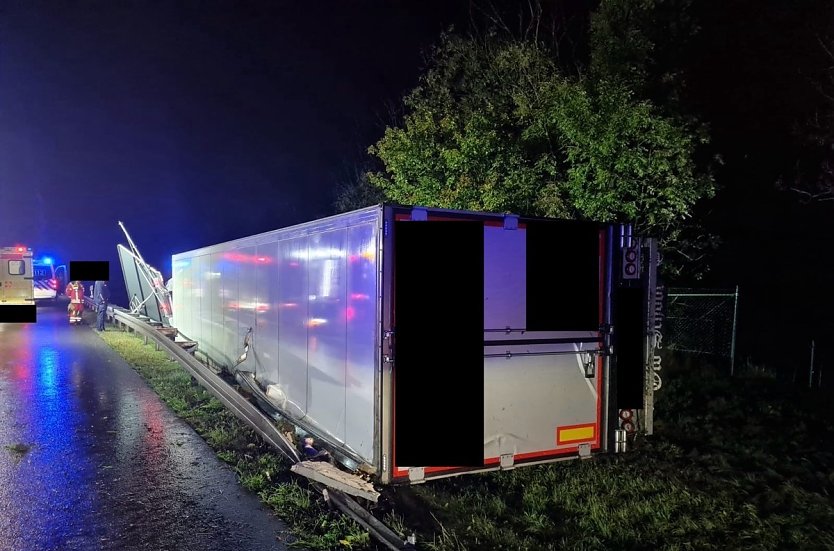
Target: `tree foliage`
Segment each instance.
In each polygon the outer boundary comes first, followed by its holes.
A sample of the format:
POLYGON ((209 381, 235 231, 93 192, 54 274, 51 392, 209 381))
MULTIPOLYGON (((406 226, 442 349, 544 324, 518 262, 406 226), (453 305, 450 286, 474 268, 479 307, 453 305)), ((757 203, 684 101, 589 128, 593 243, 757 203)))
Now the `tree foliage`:
POLYGON ((827 62, 824 69, 814 76, 812 81, 818 96, 815 110, 803 120, 797 122, 794 129, 794 137, 798 139, 802 147, 803 156, 798 156, 792 171, 779 179, 778 184, 782 189, 789 189, 798 194, 802 202, 834 201, 834 36, 818 36, 819 48, 827 62))
POLYGON ((339 186, 334 203, 335 210, 339 213, 346 212, 369 206, 383 202, 385 198, 383 191, 369 182, 368 171, 357 170, 339 186))
POLYGON ((715 188, 711 176, 697 167, 693 159, 696 149, 706 141, 704 135, 681 121, 666 115, 648 101, 636 98, 628 80, 609 75, 564 76, 549 51, 534 43, 491 36, 475 39, 446 34, 433 53, 431 66, 417 87, 405 99, 406 113, 402 124, 388 127, 379 141, 369 151, 381 161, 384 169, 369 174, 369 181, 393 201, 447 208, 480 210, 583 219, 635 222, 639 231, 674 239, 699 198, 711 196, 715 188))
POLYGON ((342 191, 337 207, 345 211, 384 199, 406 204, 636 224, 637 232, 658 236, 666 252, 666 273, 674 275, 685 265, 690 272, 715 240, 691 220, 696 203, 715 194, 714 178, 700 158, 708 139, 704 127, 681 110, 678 100, 682 83, 670 57, 669 40, 684 41, 696 29, 685 13, 690 0, 606 0, 590 17, 590 34, 584 38, 589 54, 584 61, 572 35, 554 23, 556 12, 549 13, 531 0, 528 21, 522 12, 515 35, 494 10, 490 18, 494 30, 466 35, 444 33, 428 59, 428 66, 415 89, 404 97, 401 115, 368 150, 377 166, 342 191), (567 35, 572 48, 569 62, 559 58, 567 35))
POLYGON ((692 0, 605 0, 592 15, 590 25, 590 69, 595 79, 605 78, 619 81, 641 98, 650 100, 665 112, 680 116, 685 114, 686 108, 682 103, 682 95, 686 87, 685 66, 693 40, 698 33, 699 27, 691 13, 692 0))

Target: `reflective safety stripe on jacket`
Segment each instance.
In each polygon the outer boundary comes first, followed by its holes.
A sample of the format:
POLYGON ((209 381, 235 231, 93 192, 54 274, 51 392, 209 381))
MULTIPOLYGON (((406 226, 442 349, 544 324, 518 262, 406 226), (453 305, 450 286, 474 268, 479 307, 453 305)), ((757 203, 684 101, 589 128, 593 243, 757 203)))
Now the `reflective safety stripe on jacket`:
POLYGON ((83 286, 76 284, 71 284, 67 286, 66 293, 70 299, 71 303, 83 303, 84 293, 83 286))

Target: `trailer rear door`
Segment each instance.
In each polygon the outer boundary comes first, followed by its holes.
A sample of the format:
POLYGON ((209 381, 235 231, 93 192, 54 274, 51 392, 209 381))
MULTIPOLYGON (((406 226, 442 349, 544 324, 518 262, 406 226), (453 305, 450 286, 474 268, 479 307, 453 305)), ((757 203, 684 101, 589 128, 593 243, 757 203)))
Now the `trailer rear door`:
MULTIPOLYGON (((423 223, 425 238, 395 239, 394 308, 396 347, 393 436, 394 480, 412 480, 523 463, 555 460, 602 448, 603 371, 601 358, 604 290, 605 231, 597 224, 503 218, 430 212, 423 223), (478 239, 464 231, 439 233, 428 226, 454 220, 478 224, 478 239), (460 458, 477 445, 479 464, 438 462, 453 447, 460 458), (439 303, 426 296, 425 288, 438 289, 437 281, 447 283, 439 303), (441 250, 442 270, 432 269, 427 251, 441 250), (420 342, 419 362, 410 361, 411 347, 420 342), (473 401, 480 409, 475 417, 463 404, 473 401), (420 462, 403 460, 403 456, 439 460, 420 462), (402 269, 419 272, 419 277, 403 277, 402 269), (443 453, 430 456, 428 450, 439 448, 443 453), (414 447, 423 447, 423 455, 415 454, 414 447), (403 300, 411 306, 400 310, 403 300), (471 346, 474 334, 478 346, 471 346), (399 345, 408 342, 408 351, 399 345)), ((409 215, 400 214, 399 222, 408 222, 409 215)))

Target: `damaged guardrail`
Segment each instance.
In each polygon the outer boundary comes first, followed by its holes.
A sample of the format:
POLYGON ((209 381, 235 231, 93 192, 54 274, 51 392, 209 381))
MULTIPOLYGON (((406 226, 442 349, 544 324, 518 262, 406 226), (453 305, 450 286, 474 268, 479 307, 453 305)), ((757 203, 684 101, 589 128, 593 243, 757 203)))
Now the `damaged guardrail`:
MULTIPOLYGON (((372 537, 391 551, 416 550, 412 537, 405 541, 351 497, 339 489, 322 487, 326 485, 317 477, 309 477, 303 466, 298 450, 279 430, 272 420, 219 376, 193 356, 193 347, 183 348, 180 344, 187 341, 176 342, 168 329, 149 319, 145 321, 119 306, 107 306, 106 319, 143 337, 146 343, 153 341, 158 350, 163 350, 189 372, 199 383, 216 397, 235 415, 254 429, 267 442, 275 448, 293 464, 291 471, 311 480, 313 487, 322 494, 326 502, 335 507, 367 530, 372 537)), ((93 307, 92 300, 85 298, 88 306, 93 307)))
POLYGON ((231 387, 220 377, 197 360, 193 355, 167 336, 161 334, 153 327, 118 307, 108 306, 107 318, 127 327, 147 338, 151 338, 175 360, 183 366, 198 382, 213 394, 240 419, 254 426, 262 437, 293 463, 300 461, 299 453, 267 416, 231 387))

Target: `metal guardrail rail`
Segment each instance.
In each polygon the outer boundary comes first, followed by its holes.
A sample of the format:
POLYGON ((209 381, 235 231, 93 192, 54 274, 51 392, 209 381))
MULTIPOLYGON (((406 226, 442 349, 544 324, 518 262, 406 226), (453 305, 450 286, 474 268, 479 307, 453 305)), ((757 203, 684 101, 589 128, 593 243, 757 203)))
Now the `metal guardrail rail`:
MULTIPOLYGON (((285 456, 294 464, 301 461, 299 453, 268 417, 215 373, 169 337, 157 330, 157 327, 146 322, 122 308, 110 305, 107 309, 107 318, 143 336, 146 343, 151 339, 159 349, 164 349, 170 357, 186 369, 199 383, 216 397, 239 418, 253 428, 262 438, 285 456)), ((393 551, 416 550, 416 546, 409 541, 405 541, 391 529, 375 517, 350 496, 333 488, 322 488, 320 482, 311 481, 314 488, 321 493, 327 502, 365 528, 372 537, 393 551)), ((85 296, 85 302, 91 307, 95 306, 89 298, 85 296)))
POLYGON ((267 417, 214 373, 171 339, 158 333, 156 329, 119 307, 108 306, 107 317, 142 335, 146 340, 151 339, 181 365, 203 386, 213 394, 240 419, 254 426, 262 437, 293 463, 300 461, 300 455, 267 417))

